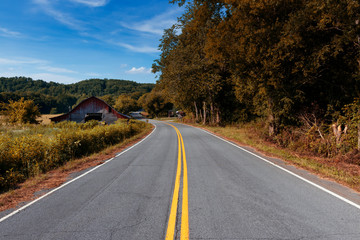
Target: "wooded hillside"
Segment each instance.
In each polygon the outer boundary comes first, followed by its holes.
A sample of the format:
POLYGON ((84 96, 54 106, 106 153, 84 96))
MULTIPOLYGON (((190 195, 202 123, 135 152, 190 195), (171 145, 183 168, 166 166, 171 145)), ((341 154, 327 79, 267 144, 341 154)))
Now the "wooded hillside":
POLYGON ((32 99, 39 107, 41 113, 56 113, 67 112, 71 106, 88 97, 93 96, 103 97, 108 99, 117 97, 122 94, 130 94, 139 97, 145 93, 150 92, 153 88, 155 84, 143 84, 125 80, 105 79, 93 79, 81 81, 73 84, 63 84, 52 82, 49 83, 41 80, 34 80, 30 78, 22 77, 5 78, 1 76, 0 81, 0 102, 4 102, 6 103, 10 100, 19 100, 22 96, 26 99, 32 99))

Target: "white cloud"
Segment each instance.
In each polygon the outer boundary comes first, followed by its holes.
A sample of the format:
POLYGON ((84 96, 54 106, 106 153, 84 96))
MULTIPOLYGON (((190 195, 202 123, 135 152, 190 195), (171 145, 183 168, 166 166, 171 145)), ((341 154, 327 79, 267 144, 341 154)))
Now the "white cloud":
POLYGON ((73 2, 84 4, 90 7, 98 7, 105 6, 108 2, 108 0, 70 0, 73 2))
POLYGON ((151 70, 151 68, 148 69, 144 67, 141 67, 137 68, 133 67, 129 70, 125 72, 131 74, 147 74, 151 73, 152 68, 151 70))
POLYGON ((48 71, 46 72, 59 73, 78 73, 75 71, 63 68, 60 68, 48 66, 41 66, 39 67, 38 68, 38 69, 48 71))
POLYGON ((81 79, 77 79, 72 77, 62 75, 47 73, 32 73, 22 70, 16 70, 14 71, 6 72, 2 72, 1 75, 3 77, 9 77, 22 76, 29 77, 35 80, 43 80, 49 82, 51 81, 61 83, 67 84, 72 83, 78 82, 81 79))
POLYGON ((4 58, 0 58, 0 65, 13 65, 30 64, 46 64, 47 62, 48 61, 38 59, 28 58, 18 58, 12 59, 4 58))
POLYGON ((61 75, 49 73, 36 73, 34 74, 30 74, 26 75, 28 76, 35 80, 39 79, 42 80, 49 82, 51 81, 61 83, 67 84, 72 83, 79 81, 80 80, 72 77, 61 75))
POLYGON ((160 51, 157 48, 145 46, 134 46, 129 44, 118 42, 117 41, 116 45, 120 46, 132 51, 142 53, 156 53, 160 51))
POLYGON ((51 4, 50 1, 46 0, 32 0, 41 7, 45 13, 53 18, 59 22, 72 29, 80 31, 86 30, 85 29, 82 22, 74 18, 68 14, 62 12, 58 10, 55 10, 51 4))
POLYGON ((130 23, 120 22, 121 26, 129 29, 158 35, 162 35, 164 30, 170 27, 177 22, 177 17, 182 10, 181 8, 177 8, 177 9, 165 12, 165 13, 156 16, 148 20, 143 21, 134 23, 130 23))
POLYGON ((96 73, 95 73, 89 72, 91 73, 87 73, 86 76, 93 77, 100 77, 103 75, 96 73))
POLYGON ((45 60, 31 58, 21 57, 16 58, 0 58, 0 68, 1 76, 6 77, 23 76, 30 77, 36 80, 39 79, 46 81, 51 81, 63 83, 73 83, 80 80, 70 76, 72 75, 76 75, 78 72, 69 69, 49 66, 50 62, 45 60))
POLYGON ((14 59, 6 58, 0 58, 0 65, 18 66, 22 66, 25 67, 25 65, 36 65, 30 67, 53 73, 79 73, 77 72, 69 69, 49 66, 49 62, 45 60, 31 58, 21 57, 19 58, 12 58, 14 59))
POLYGON ((8 29, 0 27, 0 36, 7 37, 13 37, 18 38, 22 36, 22 34, 18 32, 12 31, 8 29))

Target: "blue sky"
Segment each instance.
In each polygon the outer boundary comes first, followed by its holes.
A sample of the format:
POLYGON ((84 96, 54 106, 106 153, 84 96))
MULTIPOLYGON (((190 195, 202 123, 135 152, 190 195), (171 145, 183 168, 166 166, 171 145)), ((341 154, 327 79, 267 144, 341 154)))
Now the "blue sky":
POLYGON ((109 78, 131 80, 143 83, 155 83, 156 76, 150 73, 152 62, 159 57, 158 45, 164 29, 173 25, 184 10, 176 5, 169 4, 167 0, 0 0, 0 76, 4 77, 23 76, 66 84, 92 78, 109 78))

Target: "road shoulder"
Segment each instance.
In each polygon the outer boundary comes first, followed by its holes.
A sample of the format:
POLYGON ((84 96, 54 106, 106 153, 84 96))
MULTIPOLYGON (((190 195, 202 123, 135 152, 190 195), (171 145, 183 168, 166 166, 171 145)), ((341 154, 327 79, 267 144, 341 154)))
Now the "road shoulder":
POLYGON ((275 165, 285 169, 290 172, 295 173, 294 174, 330 191, 335 194, 348 200, 360 206, 360 193, 357 189, 352 187, 345 183, 332 178, 321 173, 308 168, 302 166, 290 160, 262 150, 249 145, 244 144, 238 140, 224 136, 224 135, 217 132, 213 131, 209 128, 201 126, 196 126, 189 124, 183 124, 190 127, 197 128, 223 140, 235 145, 248 151, 255 155, 268 161, 275 165))
POLYGON ((43 174, 37 176, 27 180, 16 189, 0 194, 0 219, 15 210, 40 197, 67 182, 70 181, 88 170, 104 163, 108 160, 115 157, 116 155, 139 142, 147 136, 154 130, 154 126, 150 127, 143 132, 136 135, 126 140, 121 143, 108 148, 98 153, 79 159, 68 162, 63 166, 43 174))

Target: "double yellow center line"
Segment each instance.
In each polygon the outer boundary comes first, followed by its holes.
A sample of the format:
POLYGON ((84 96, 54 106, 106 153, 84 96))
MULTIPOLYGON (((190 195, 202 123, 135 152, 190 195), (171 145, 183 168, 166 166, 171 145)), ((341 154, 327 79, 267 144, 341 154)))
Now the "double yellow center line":
POLYGON ((181 134, 179 130, 175 126, 168 124, 174 128, 177 134, 178 140, 178 155, 177 170, 176 174, 174 190, 170 212, 168 223, 166 236, 165 240, 173 240, 174 238, 176 222, 177 210, 179 195, 180 181, 181 177, 182 161, 183 163, 183 179, 182 200, 181 223, 181 231, 180 240, 189 240, 189 234, 188 211, 188 189, 187 166, 186 157, 183 139, 181 134))

